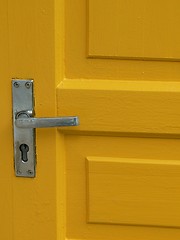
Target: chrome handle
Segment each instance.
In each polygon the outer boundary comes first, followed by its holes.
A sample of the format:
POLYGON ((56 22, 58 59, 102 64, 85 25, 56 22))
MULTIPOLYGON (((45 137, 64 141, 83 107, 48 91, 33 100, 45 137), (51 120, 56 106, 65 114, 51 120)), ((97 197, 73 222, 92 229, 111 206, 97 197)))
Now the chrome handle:
POLYGON ((46 118, 42 118, 24 117, 22 118, 20 117, 15 120, 15 123, 16 127, 21 128, 42 128, 59 127, 76 126, 77 126, 79 125, 79 121, 78 117, 74 116, 76 117, 64 117, 46 118))

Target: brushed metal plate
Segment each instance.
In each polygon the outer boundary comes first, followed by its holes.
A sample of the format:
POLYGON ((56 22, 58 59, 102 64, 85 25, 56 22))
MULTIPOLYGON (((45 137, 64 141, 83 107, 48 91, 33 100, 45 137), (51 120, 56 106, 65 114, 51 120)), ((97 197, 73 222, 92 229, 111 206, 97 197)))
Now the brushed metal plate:
POLYGON ((13 79, 12 82, 12 86, 13 114, 13 118, 14 140, 14 157, 15 175, 18 177, 26 177, 31 178, 35 177, 36 154, 35 133, 35 129, 31 128, 20 128, 16 126, 15 121, 17 117, 17 113, 24 112, 31 112, 33 115, 34 109, 34 101, 33 92, 34 94, 33 87, 34 87, 33 80, 27 80, 13 79), (22 158, 22 154, 20 148, 21 144, 25 144, 28 145, 29 149, 27 153, 27 161, 23 161, 22 158))

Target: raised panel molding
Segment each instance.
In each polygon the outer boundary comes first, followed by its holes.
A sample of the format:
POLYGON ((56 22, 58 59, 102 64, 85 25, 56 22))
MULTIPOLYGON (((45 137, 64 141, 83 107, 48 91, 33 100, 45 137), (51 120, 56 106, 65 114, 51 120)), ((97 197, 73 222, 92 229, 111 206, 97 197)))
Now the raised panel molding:
POLYGON ((180 16, 179 1, 177 0, 165 1, 161 0, 157 1, 155 0, 150 1, 144 0, 130 1, 122 0, 88 0, 88 57, 96 58, 129 59, 149 60, 176 61, 180 61, 180 36, 179 32, 180 16))
POLYGON ((116 135, 127 134, 133 136, 141 136, 168 137, 180 137, 180 82, 168 82, 134 81, 98 80, 94 79, 90 80, 85 79, 77 80, 74 79, 65 80, 57 87, 57 94, 58 116, 79 116, 80 124, 78 127, 67 128, 65 127, 60 129, 63 131, 82 133, 95 134, 101 134, 116 135))
POLYGON ((88 223, 95 223, 137 225, 171 227, 180 227, 180 197, 179 193, 180 177, 180 161, 172 160, 161 160, 137 159, 102 157, 87 157, 87 197, 88 205, 87 209, 88 213, 88 223))

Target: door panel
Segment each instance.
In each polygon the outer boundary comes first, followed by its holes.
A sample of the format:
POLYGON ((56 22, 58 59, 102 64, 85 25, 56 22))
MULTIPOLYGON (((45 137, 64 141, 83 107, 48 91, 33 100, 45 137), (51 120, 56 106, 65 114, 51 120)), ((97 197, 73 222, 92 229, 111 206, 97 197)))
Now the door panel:
POLYGON ((179 226, 166 226, 173 223, 171 218, 179 225, 179 214, 172 214, 172 210, 176 212, 179 208, 179 204, 173 209, 179 194, 178 179, 180 178, 176 174, 178 170, 179 160, 179 139, 148 138, 97 136, 66 135, 65 139, 66 159, 66 202, 67 210, 66 214, 67 232, 67 239, 129 239, 151 240, 168 239, 178 239, 180 236, 179 226), (175 163, 175 170, 170 173, 172 164, 175 163), (167 180, 166 169, 168 172, 169 180, 167 180), (105 159, 107 165, 104 166, 105 159), (120 163, 124 162, 124 167, 120 163), (91 169, 88 166, 88 161, 91 169), (155 226, 150 226, 154 223, 155 226), (117 164, 115 168, 114 164, 117 164))
POLYGON ((180 162, 171 160, 157 160, 120 158, 100 157, 87 157, 87 194, 88 216, 88 223, 124 224, 127 225, 144 225, 149 226, 180 227, 180 219, 179 197, 176 195, 179 187, 180 179, 179 175, 180 171, 180 162))
POLYGON ((180 60, 180 49, 178 43, 180 39, 177 28, 175 26, 179 21, 179 15, 180 13, 178 0, 168 1, 159 0, 147 1, 138 0, 136 2, 132 0, 130 1, 89 0, 88 5, 88 24, 89 28, 88 34, 89 44, 88 55, 92 57, 95 56, 104 58, 109 57, 109 58, 134 59, 148 59, 166 61, 180 60))
POLYGON ((71 79, 84 79, 82 78, 95 79, 134 80, 179 81, 179 77, 180 72, 178 60, 175 56, 178 51, 178 45, 179 33, 177 29, 177 23, 179 23, 179 4, 178 0, 170 1, 136 1, 137 7, 133 1, 101 1, 67 0, 66 2, 65 15, 66 43, 65 47, 66 61, 66 66, 65 70, 66 78, 71 79), (142 61, 138 61, 139 53, 146 43, 143 39, 144 28, 147 34, 146 38, 147 42, 146 50, 148 51, 150 57, 153 55, 152 61, 143 61, 143 57, 140 57, 142 61), (131 26, 132 21, 127 20, 133 8, 135 12, 133 21, 140 17, 141 25, 136 26, 136 32, 131 26), (124 56, 120 51, 122 49, 121 44, 123 30, 128 34, 123 36, 123 51, 130 52, 124 56), (145 19, 136 12, 137 8, 144 9, 144 15, 145 19), (122 12, 124 12, 124 19, 123 23, 119 22, 122 12), (137 54, 131 46, 134 39, 134 46, 138 49, 137 54), (160 61, 159 57, 166 58, 166 62, 160 61), (138 34, 142 35, 138 42, 138 34), (118 59, 122 57, 127 57, 127 59, 118 59), (126 4, 129 5, 125 12, 126 4), (114 22, 116 25, 118 29, 115 29, 114 22), (113 11, 117 6, 117 11, 113 11), (129 32, 133 37, 129 37, 129 32), (177 45, 177 50, 173 49, 177 45), (158 39, 156 34, 158 30, 158 39), (110 52, 108 56, 108 49, 110 52), (103 24, 100 26, 101 21, 103 24), (123 25, 123 29, 120 28, 123 25), (165 49, 168 44, 168 48, 165 49))
POLYGON ((97 1, 91 0, 87 1, 67 0, 65 4, 65 76, 57 88, 57 110, 59 115, 78 115, 80 119, 80 126, 76 128, 67 128, 59 129, 59 133, 64 133, 65 152, 66 220, 66 239, 102 239, 145 240, 176 239, 180 238, 179 199, 179 163, 180 158, 179 147, 179 100, 180 96, 179 79, 180 74, 179 65, 179 48, 176 40, 180 38, 174 23, 180 22, 178 11, 179 1, 170 2, 166 1, 165 6, 163 1, 127 1, 97 1))

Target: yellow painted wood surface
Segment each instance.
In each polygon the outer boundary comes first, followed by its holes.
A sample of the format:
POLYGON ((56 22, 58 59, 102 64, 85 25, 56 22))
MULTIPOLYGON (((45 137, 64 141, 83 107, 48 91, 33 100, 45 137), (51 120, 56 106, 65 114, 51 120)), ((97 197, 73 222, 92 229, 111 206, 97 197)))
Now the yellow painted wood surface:
POLYGON ((180 37, 176 24, 180 24, 180 17, 179 0, 166 1, 160 0, 159 1, 153 0, 149 1, 145 0, 128 1, 122 0, 117 1, 115 0, 89 0, 88 5, 88 32, 89 41, 88 56, 93 57, 131 59, 159 60, 166 61, 175 60, 180 61, 180 49, 179 45, 180 37))
MULTIPOLYGON (((115 168, 115 172, 105 179, 110 182, 116 172, 122 173, 117 175, 117 181, 114 186, 108 188, 108 183, 105 187, 98 179, 98 182, 91 182, 90 189, 93 196, 97 193, 99 185, 99 194, 104 197, 109 194, 108 199, 103 199, 101 204, 98 200, 93 203, 97 211, 100 211, 106 204, 107 208, 101 216, 96 215, 96 217, 107 219, 107 215, 114 206, 107 205, 107 201, 114 197, 117 202, 121 197, 125 198, 128 194, 131 195, 133 190, 129 183, 134 177, 133 187, 137 184, 142 184, 143 191, 139 188, 134 200, 145 195, 142 207, 146 205, 148 201, 148 188, 154 196, 157 188, 161 190, 159 194, 163 192, 168 195, 166 188, 170 187, 169 192, 174 194, 167 197, 173 201, 174 205, 168 205, 165 214, 169 215, 173 218, 170 211, 176 206, 179 210, 179 205, 176 201, 179 197, 179 190, 178 185, 172 186, 176 181, 172 173, 168 183, 162 178, 164 173, 172 170, 168 169, 167 165, 163 165, 167 162, 171 163, 175 161, 179 166, 180 151, 179 153, 180 144, 178 139, 144 138, 115 137, 70 135, 65 135, 66 163, 66 223, 67 239, 95 239, 116 240, 120 239, 127 240, 132 239, 145 240, 158 240, 163 239, 167 240, 172 239, 178 240, 180 237, 180 228, 153 226, 137 226, 130 224, 125 225, 105 222, 91 221, 90 224, 88 218, 89 214, 88 191, 89 193, 88 179, 87 157, 94 156, 99 159, 105 158, 113 160, 106 168, 109 172, 115 168), (124 172, 120 165, 115 167, 113 161, 116 159, 133 159, 134 161, 143 160, 143 164, 150 159, 149 163, 158 161, 156 165, 146 164, 145 170, 157 176, 156 180, 151 181, 149 176, 149 181, 146 189, 142 177, 143 172, 139 164, 137 167, 127 168, 124 172), (130 176, 124 183, 118 180, 122 179, 129 171, 137 171, 139 165, 139 177, 135 178, 135 173, 130 176), (160 169, 159 162, 162 162, 163 171, 160 171, 159 176, 162 177, 158 180, 156 167, 160 169), (118 193, 124 190, 124 194, 116 196, 115 191, 118 185, 122 187, 117 189, 118 193), (125 190, 125 184, 130 188, 125 190)), ((104 174, 105 168, 102 160, 99 164, 99 175, 104 174)), ((142 216, 144 212, 139 212, 135 220, 138 224, 140 220, 140 214, 142 216)), ((144 216, 146 222, 152 220, 157 220, 149 217, 151 216, 144 216)), ((116 215, 111 217, 120 216, 123 210, 117 211, 116 215)), ((128 210, 127 214, 132 217, 132 212, 128 210)), ((165 198, 160 198, 159 201, 165 202, 165 198)), ((133 199, 129 199, 132 203, 133 207, 133 199)), ((134 205, 137 206, 137 202, 134 201, 134 205)), ((150 209, 144 209, 149 213, 150 209)), ((159 203, 156 197, 157 202, 154 207, 159 203)), ((165 220, 169 221, 167 215, 165 220)), ((158 215, 158 220, 162 217, 158 215)), ((180 177, 176 175, 178 179, 180 177)), ((176 173, 177 169, 175 168, 176 173)))
POLYGON ((14 1, 12 0, 8 1, 4 0, 0 2, 0 59, 1 63, 0 78, 1 87, 0 94, 1 104, 0 137, 0 189, 1 193, 0 200, 0 210, 1 214, 0 229, 0 239, 5 240, 37 240, 42 239, 47 240, 51 239, 53 240, 57 239, 56 214, 56 146, 55 131, 51 129, 37 131, 37 177, 34 179, 16 178, 14 172, 12 125, 12 115, 11 82, 11 78, 30 78, 34 79, 35 85, 36 111, 36 116, 52 116, 56 114, 55 105, 55 66, 54 49, 55 45, 54 36, 54 5, 53 1, 35 1, 37 0, 27 1, 20 0, 14 1))
POLYGON ((171 160, 141 159, 93 157, 87 157, 87 162, 88 190, 87 194, 88 202, 88 222, 93 223, 119 224, 132 225, 139 225, 169 227, 180 227, 180 208, 179 204, 180 198, 179 192, 180 176, 180 161, 171 160))
POLYGON ((57 93, 58 109, 59 115, 66 115, 68 114, 80 116, 80 126, 76 128, 66 128, 62 130, 77 132, 88 132, 91 134, 97 133, 114 134, 121 134, 125 133, 129 134, 148 135, 153 134, 154 136, 165 135, 164 137, 174 135, 180 136, 180 114, 179 110, 180 100, 180 86, 179 82, 164 82, 136 81, 137 82, 126 81, 90 80, 83 80, 65 80, 59 85, 57 93))
MULTIPOLYGON (((65 15, 65 42, 66 40, 65 49, 65 74, 67 79, 95 79, 137 80, 170 81, 179 81, 180 70, 178 62, 173 62, 166 59, 166 62, 162 61, 145 61, 133 60, 139 55, 133 54, 126 60, 119 60, 116 56, 121 55, 119 49, 116 49, 115 55, 108 58, 99 55, 92 58, 89 55, 88 48, 90 40, 89 37, 89 22, 93 21, 88 14, 89 8, 89 4, 94 6, 93 10, 92 14, 99 15, 95 13, 99 10, 100 14, 98 18, 94 19, 94 25, 93 32, 99 24, 96 20, 100 19, 103 24, 104 33, 100 39, 91 32, 91 36, 97 40, 97 45, 94 41, 94 45, 100 52, 105 44, 106 39, 106 35, 110 41, 108 47, 112 49, 117 42, 118 45, 117 39, 113 39, 113 35, 108 37, 108 32, 109 28, 115 28, 110 26, 111 19, 109 19, 109 23, 107 25, 108 17, 104 13, 108 11, 111 13, 111 18, 114 13, 113 19, 119 19, 121 14, 113 12, 113 4, 116 1, 91 0, 87 1, 81 0, 66 0, 65 15), (101 44, 101 39, 104 39, 103 43, 101 44), (108 4, 109 11, 106 9, 108 4), (101 12, 103 16, 101 20, 101 12), (105 17, 104 22, 103 17, 105 17)), ((148 52, 156 53, 154 50, 160 51, 164 45, 168 40, 173 44, 166 49, 167 57, 172 57, 168 51, 169 48, 179 47, 178 38, 179 40, 179 32, 177 27, 179 23, 179 20, 175 21, 173 25, 171 22, 167 23, 166 19, 169 19, 169 13, 172 22, 174 19, 179 19, 179 0, 173 0, 171 3, 169 0, 163 1, 151 1, 139 0, 135 2, 139 5, 149 4, 152 8, 146 11, 149 20, 148 23, 144 25, 146 32, 152 33, 149 37, 150 41, 148 52), (158 42, 159 37, 156 42, 156 36, 153 35, 153 30, 157 30, 157 22, 158 24, 159 32, 163 31, 164 35, 168 35, 167 39, 162 38, 162 44, 158 42), (164 17, 164 12, 168 12, 168 16, 164 17), (156 44, 151 44, 151 37, 155 43, 156 44), (169 24, 173 27, 169 30, 169 24), (170 4, 169 12, 167 8, 170 4), (157 20, 156 24, 152 24, 157 20), (149 30, 149 26, 153 28, 149 30), (170 35, 172 31, 174 35, 170 35)), ((133 12, 134 1, 128 1, 127 14, 130 15, 129 12, 133 12)), ((132 39, 125 36, 122 37, 126 40, 126 51, 131 44, 132 39)), ((127 3, 125 0, 117 0, 118 8, 127 3)), ((133 44, 139 49, 142 48, 142 42, 137 41, 133 44)), ((129 23, 128 21, 124 21, 123 29, 128 29, 129 23)), ((131 33, 134 29, 130 28, 129 30, 131 33)), ((119 40, 121 36, 116 35, 119 40)), ((124 17, 126 18, 126 13, 124 13, 124 17)), ((118 32, 122 32, 120 28, 118 32)))
POLYGON ((10 240, 13 236, 13 214, 12 203, 13 191, 12 187, 13 181, 12 182, 13 166, 12 143, 11 112, 11 108, 10 81, 8 85, 9 71, 8 60, 8 46, 7 42, 8 38, 8 27, 7 14, 5 10, 7 7, 7 1, 3 0, 0 3, 0 23, 1 21, 0 28, 0 53, 1 51, 0 58, 1 67, 0 74, 0 79, 1 86, 0 90, 1 108, 1 112, 0 117, 1 115, 0 126, 0 170, 1 168, 0 175, 0 210, 1 214, 0 231, 0 238, 10 240))
MULTIPOLYGON (((161 161, 167 172, 172 170, 163 163, 176 161, 178 166, 180 161, 179 122, 179 92, 180 66, 177 60, 179 48, 178 42, 179 34, 177 30, 179 16, 178 10, 179 2, 174 1, 170 9, 171 13, 165 22, 168 23, 168 19, 173 19, 177 24, 169 23, 172 28, 168 33, 161 29, 162 37, 166 35, 169 37, 160 48, 154 47, 153 43, 156 39, 156 32, 150 31, 152 40, 148 39, 148 56, 152 57, 151 61, 135 60, 139 55, 128 50, 136 39, 136 48, 140 50, 143 43, 138 41, 138 36, 127 41, 128 60, 121 60, 118 56, 123 56, 119 48, 112 55, 111 45, 108 49, 102 45, 94 34, 95 29, 90 33, 88 24, 93 20, 88 8, 90 5, 96 8, 98 3, 92 0, 87 1, 81 0, 56 0, 24 1, 2 0, 0 4, 0 31, 1 67, 1 102, 6 104, 1 105, 1 128, 0 168, 1 191, 0 206, 1 214, 0 239, 11 240, 50 240, 62 240, 66 239, 81 240, 175 240, 180 240, 180 228, 172 214, 172 225, 168 227, 170 219, 160 227, 158 221, 155 226, 138 226, 114 224, 88 223, 88 192, 86 160, 88 156, 106 157, 110 159, 119 158, 128 158, 161 161), (15 178, 13 167, 13 153, 11 113, 11 78, 32 78, 35 82, 36 116, 79 115, 81 124, 76 130, 71 129, 65 130, 41 129, 37 131, 37 177, 33 179, 15 178), (93 51, 101 52, 103 46, 103 53, 98 56, 91 56, 93 51), (129 137, 122 137, 120 133, 124 132, 129 133, 129 137), (92 45, 89 37, 93 38, 96 49, 92 45), (116 117, 122 116, 121 112, 125 112, 124 116, 118 121, 116 117), (108 50, 112 56, 105 58, 108 50), (157 61, 159 56, 167 61, 157 61), (112 115, 111 121, 106 117, 112 115)), ((110 44, 117 43, 116 35, 110 37, 106 23, 109 16, 105 16, 106 20, 101 23, 106 35, 111 39, 110 44)), ((164 26, 163 16, 166 11, 156 10, 154 15, 160 14, 156 28, 164 26)), ((147 17, 153 24, 156 20, 151 13, 151 9, 146 10, 147 17)), ((179 198, 179 188, 175 194, 172 184, 170 192, 179 198)), ((99 1, 107 12, 107 2, 99 1)), ((129 35, 129 22, 123 27, 129 35)), ((126 18, 131 11, 133 5, 129 4, 126 18)), ((153 193, 153 182, 149 181, 149 187, 153 193)), ((172 200, 174 209, 178 207, 177 202, 172 200)), ((163 186, 165 182, 162 177, 159 185, 163 186)), ((148 23, 144 25, 147 29, 153 25, 148 23)), ((155 5, 160 8, 162 0, 155 5)), ((143 196, 143 191, 139 190, 139 196, 143 196)), ((158 175, 153 164, 152 170, 158 175)), ((150 224, 150 220, 147 216, 146 223, 150 224)), ((144 2, 139 0, 137 6, 144 2)), ((145 169, 149 170, 150 162, 145 169)), ((96 191, 91 184, 92 192, 96 191)), ((116 14, 115 21, 120 18, 116 14)), ((134 220, 138 223, 138 215, 134 220)), ((168 0, 167 6, 171 5, 168 0)), ((134 181, 141 181, 134 178, 134 181)))
MULTIPOLYGON (((113 209, 111 219, 121 215, 124 210, 118 212, 104 200, 101 207, 98 200, 93 203, 96 208, 96 214, 89 216, 98 218, 99 222, 91 218, 91 223, 88 218, 90 207, 88 200, 88 191, 89 191, 86 161, 88 156, 112 159, 132 158, 136 161, 142 158, 143 163, 149 159, 156 161, 162 161, 162 165, 147 164, 144 168, 148 171, 153 168, 154 175, 158 175, 157 166, 159 170, 159 176, 163 175, 162 169, 166 168, 167 172, 171 171, 164 162, 176 161, 178 166, 180 158, 179 151, 179 112, 178 108, 180 71, 178 43, 179 33, 176 26, 179 21, 179 1, 157 1, 128 1, 128 8, 125 1, 77 0, 67 0, 65 6, 65 47, 64 55, 65 63, 64 71, 65 75, 63 81, 57 86, 57 110, 59 115, 78 115, 80 119, 80 126, 76 128, 59 128, 59 132, 63 132, 65 137, 66 215, 66 239, 84 239, 91 240, 95 239, 114 240, 167 240, 171 239, 176 240, 180 239, 180 230, 177 219, 173 213, 169 215, 173 220, 168 219, 168 209, 165 221, 162 216, 158 216, 156 220, 144 215, 143 210, 132 219, 131 211, 127 212, 130 220, 126 226, 119 224, 119 220, 108 222, 105 214, 113 209), (144 219, 146 227, 141 223, 144 219), (102 213, 103 205, 106 212, 102 213), (151 227, 152 221, 157 222, 151 227), (97 214, 101 212, 101 217, 97 214)), ((149 180, 147 189, 143 185, 143 190, 138 192, 141 197, 150 189, 153 196, 157 196, 154 190, 155 182, 159 183, 161 193, 168 194, 163 185, 168 182, 163 178, 158 182, 158 176, 155 181, 149 180)), ((100 186, 97 178, 91 186, 91 196, 98 192, 98 186, 103 197, 106 193, 115 198, 116 194, 113 187, 105 192, 105 186, 100 186)), ((171 180, 170 192, 174 194, 172 199, 171 209, 179 209, 178 203, 174 199, 179 199, 179 189, 174 190, 173 184, 177 181, 171 180)), ((126 187, 120 184, 121 174, 117 178, 116 186, 121 185, 119 192, 126 187)), ((131 176, 136 184, 141 184, 140 178, 131 176)), ((157 209, 158 202, 163 201, 161 197, 156 202, 152 208, 157 209)), ((127 184, 127 196, 132 187, 127 184)), ((103 165, 100 166, 99 174, 103 174, 103 165)), ((147 196, 144 200, 144 207, 149 200, 147 196)), ((143 168, 139 168, 142 176, 143 168)), ((145 208, 147 214, 151 211, 145 208)), ((117 193, 117 200, 121 197, 117 193)), ((124 174, 131 170, 127 169, 124 174)), ((107 177, 109 181, 113 178, 107 177)), ((124 170, 120 169, 120 173, 124 170)), ((134 201, 134 205, 138 204, 134 201)))

